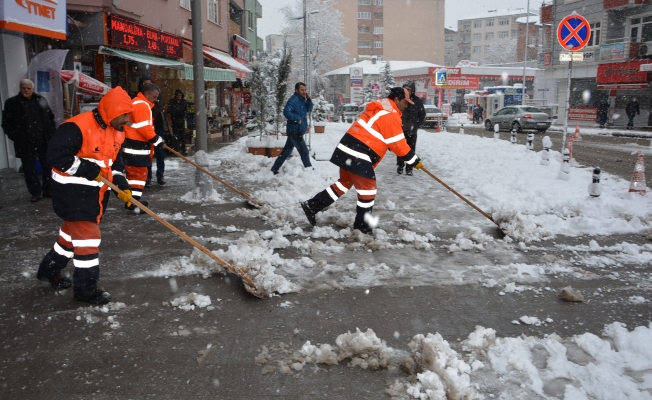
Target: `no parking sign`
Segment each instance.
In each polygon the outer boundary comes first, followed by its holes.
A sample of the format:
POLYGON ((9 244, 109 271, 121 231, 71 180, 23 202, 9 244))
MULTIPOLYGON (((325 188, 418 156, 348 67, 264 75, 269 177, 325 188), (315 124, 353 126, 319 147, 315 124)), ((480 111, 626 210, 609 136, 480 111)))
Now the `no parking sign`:
POLYGON ((583 17, 574 12, 574 13, 564 18, 558 26, 557 33, 557 37, 560 44, 565 50, 572 51, 579 51, 587 45, 591 35, 590 23, 583 17))

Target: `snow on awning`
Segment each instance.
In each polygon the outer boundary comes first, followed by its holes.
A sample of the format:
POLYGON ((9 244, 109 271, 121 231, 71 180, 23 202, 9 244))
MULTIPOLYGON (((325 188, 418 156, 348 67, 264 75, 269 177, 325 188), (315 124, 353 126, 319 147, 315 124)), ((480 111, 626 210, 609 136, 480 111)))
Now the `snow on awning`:
POLYGON ((115 56, 150 65, 165 67, 173 69, 184 70, 185 68, 185 64, 179 61, 157 57, 141 53, 137 53, 119 49, 104 46, 100 46, 98 53, 111 56, 115 56))
POLYGON ((76 70, 75 71, 67 70, 61 70, 59 73, 63 82, 74 85, 78 93, 100 97, 106 94, 111 88, 103 83, 76 70))
MULTIPOLYGON (((207 67, 203 67, 204 73, 204 81, 223 82, 232 82, 236 81, 236 71, 228 69, 211 68, 207 67)), ((194 80, 194 73, 193 66, 185 63, 184 68, 184 80, 194 80)))
POLYGON ((203 49, 203 53, 205 57, 226 65, 240 72, 247 73, 247 74, 252 72, 250 69, 229 55, 220 51, 204 46, 203 49))

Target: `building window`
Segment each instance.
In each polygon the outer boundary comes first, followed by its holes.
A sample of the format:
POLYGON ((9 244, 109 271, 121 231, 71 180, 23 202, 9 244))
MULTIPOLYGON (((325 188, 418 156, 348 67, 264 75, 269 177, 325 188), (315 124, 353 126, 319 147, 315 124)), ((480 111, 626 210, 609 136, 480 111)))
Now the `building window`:
POLYGON ((357 3, 359 5, 371 5, 371 0, 358 0, 357 3))
POLYGON ((482 52, 481 51, 482 47, 480 46, 473 46, 473 54, 477 54, 482 52))
POLYGON ((384 4, 384 0, 374 0, 374 5, 383 6, 384 4))
POLYGON ((587 44, 587 46, 599 46, 600 44, 600 40, 601 22, 590 23, 591 33, 591 35, 589 40, 587 44))
POLYGON ((480 33, 474 33, 473 36, 473 41, 480 41, 482 37, 482 34, 480 33))
POLYGON ((472 29, 471 28, 471 24, 469 23, 464 23, 463 25, 463 29, 466 30, 472 29))
POLYGON ((489 32, 485 34, 485 40, 493 40, 494 38, 494 34, 493 32, 489 32))
POLYGON ((489 45, 485 45, 484 49, 485 53, 489 53, 491 50, 491 46, 489 45))
POLYGON ((482 26, 482 21, 474 21, 473 23, 473 27, 476 28, 481 28, 482 26))
POLYGON ((191 0, 180 0, 180 7, 181 7, 190 11, 191 11, 191 0))
POLYGON ((536 46, 537 44, 537 36, 535 35, 531 35, 533 36, 529 36, 529 45, 532 46, 536 46))
POLYGON ((362 25, 363 26, 358 26, 358 33, 370 33, 370 28, 371 27, 362 25))
POLYGON ((379 13, 374 13, 374 19, 378 19, 382 20, 383 18, 383 13, 381 12, 379 13))
POLYGON ((384 28, 382 27, 374 27, 374 31, 373 33, 377 35, 385 34, 384 33, 384 28))
POLYGON ((499 25, 503 26, 511 24, 510 23, 510 22, 509 18, 503 18, 499 20, 499 25))
POLYGON ((358 19, 371 19, 371 13, 369 12, 358 12, 358 19))
POLYGON ((219 18, 219 1, 217 0, 207 0, 208 6, 207 4, 208 14, 208 21, 218 24, 220 23, 219 18))
POLYGON ((255 19, 253 12, 251 10, 247 10, 247 22, 248 28, 252 30, 254 29, 254 25, 255 19))
POLYGON ((381 41, 375 41, 375 48, 383 48, 383 42, 381 41))
POLYGON ((632 42, 647 42, 652 41, 652 14, 644 17, 630 18, 630 37, 632 42))
POLYGON ((485 26, 487 27, 494 26, 494 19, 489 19, 485 21, 485 26))
POLYGON ((518 35, 518 29, 513 29, 512 28, 511 33, 512 38, 516 38, 518 35))
POLYGON ((452 42, 453 40, 453 36, 451 35, 445 35, 445 41, 448 42, 452 42))
POLYGON ((498 38, 501 39, 509 38, 509 31, 502 31, 498 32, 498 38))
POLYGON ((368 40, 358 40, 358 48, 371 48, 371 42, 368 40))
POLYGON ((448 55, 452 55, 453 53, 453 49, 451 48, 446 48, 445 50, 445 54, 448 55))

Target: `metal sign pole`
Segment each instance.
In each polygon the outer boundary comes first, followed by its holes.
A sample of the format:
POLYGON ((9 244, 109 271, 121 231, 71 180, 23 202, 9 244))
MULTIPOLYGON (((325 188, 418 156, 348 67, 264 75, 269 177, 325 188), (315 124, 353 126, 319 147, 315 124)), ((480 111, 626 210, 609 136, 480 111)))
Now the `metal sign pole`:
POLYGON ((569 114, 570 100, 571 84, 572 66, 573 62, 572 57, 568 64, 567 90, 566 99, 566 104, 565 117, 563 135, 563 139, 561 151, 562 154, 567 145, 568 129, 568 122, 569 114))

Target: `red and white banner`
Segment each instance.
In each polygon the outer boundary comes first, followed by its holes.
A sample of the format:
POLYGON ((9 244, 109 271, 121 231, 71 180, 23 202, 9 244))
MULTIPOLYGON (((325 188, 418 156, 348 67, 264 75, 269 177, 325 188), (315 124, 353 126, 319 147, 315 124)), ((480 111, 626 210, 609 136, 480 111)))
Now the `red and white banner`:
POLYGON ((569 108, 568 119, 570 120, 595 122, 597 115, 597 107, 577 106, 572 106, 569 108))
POLYGON ((648 77, 648 72, 640 70, 641 65, 650 63, 646 60, 644 61, 637 61, 613 63, 598 64, 597 75, 597 83, 600 84, 625 83, 645 83, 649 82, 648 77))
POLYGON ((110 87, 99 81, 78 71, 65 70, 61 70, 59 74, 61 79, 65 83, 72 84, 76 87, 77 93, 100 97, 106 94, 110 89, 110 87))

